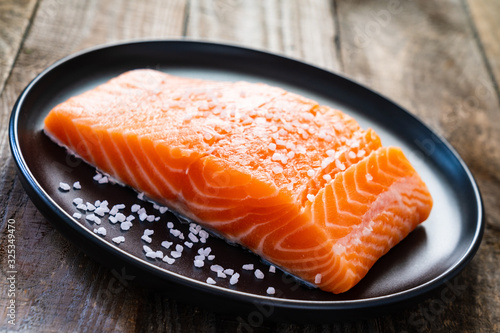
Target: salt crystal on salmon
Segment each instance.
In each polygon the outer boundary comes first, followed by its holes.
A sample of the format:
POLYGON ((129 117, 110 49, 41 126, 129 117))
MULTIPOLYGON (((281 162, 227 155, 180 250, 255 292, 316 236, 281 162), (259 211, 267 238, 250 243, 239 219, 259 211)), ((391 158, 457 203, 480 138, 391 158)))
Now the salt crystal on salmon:
MULTIPOLYGON (((221 82, 177 77, 153 70, 134 70, 125 73, 91 90, 71 98, 52 109, 45 120, 44 132, 56 142, 115 180, 180 213, 223 236, 230 242, 241 244, 274 265, 328 292, 341 293, 350 289, 362 279, 377 260, 403 239, 430 215, 432 198, 425 184, 399 148, 382 146, 380 138, 373 130, 361 128, 353 118, 337 110, 279 88, 257 83, 237 82, 221 82)), ((204 261, 195 261, 195 266, 200 267, 204 261)))

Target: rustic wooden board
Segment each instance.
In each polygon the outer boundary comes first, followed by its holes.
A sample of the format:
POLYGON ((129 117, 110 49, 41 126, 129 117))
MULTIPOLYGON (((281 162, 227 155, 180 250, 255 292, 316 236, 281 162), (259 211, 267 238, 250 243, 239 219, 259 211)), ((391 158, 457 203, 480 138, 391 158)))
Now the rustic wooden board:
POLYGON ((30 20, 35 10, 36 0, 25 0, 21 1, 0 1, 0 94, 3 90, 3 87, 12 67, 23 40, 24 34, 30 22, 30 20))
POLYGON ((471 24, 478 36, 477 37, 480 51, 484 53, 483 55, 488 69, 493 77, 496 84, 497 95, 499 92, 498 88, 500 77, 500 43, 497 42, 500 40, 500 22, 499 18, 500 8, 500 1, 477 0, 473 1, 468 0, 466 3, 466 9, 470 11, 471 19, 471 24))
MULTIPOLYGON (((500 230, 500 121, 498 83, 498 23, 493 14, 499 5, 491 1, 362 1, 294 0, 246 1, 242 0, 110 1, 46 0, 34 1, 0 0, 0 40, 10 42, 0 48, 0 89, 5 84, 0 100, 0 229, 0 266, 6 267, 6 226, 8 219, 16 220, 17 258, 17 330, 46 332, 85 331, 247 332, 320 332, 338 331, 403 332, 498 331, 500 320, 499 244, 500 230), (151 292, 124 278, 126 272, 111 271, 88 258, 67 241, 45 220, 28 199, 16 175, 7 140, 7 123, 11 108, 20 92, 35 75, 58 59, 81 49, 102 43, 141 38, 172 38, 185 37, 234 43, 284 54, 344 74, 382 93, 411 111, 451 142, 470 166, 481 188, 487 212, 487 227, 483 243, 477 256, 463 272, 432 297, 401 312, 372 319, 321 325, 260 322, 251 318, 220 314, 172 300, 166 295, 151 292)), ((0 330, 6 330, 7 282, 3 277, 0 281, 0 330)))
POLYGON ((429 2, 425 1, 394 1, 376 5, 372 2, 360 1, 339 2, 338 8, 342 57, 347 75, 369 86, 387 96, 417 115, 452 144, 470 167, 478 182, 484 197, 488 228, 485 233, 484 242, 477 256, 468 268, 460 277, 465 289, 459 299, 445 308, 439 308, 440 297, 423 302, 417 312, 406 312, 399 318, 400 322, 408 324, 408 316, 415 316, 413 328, 435 330, 445 327, 447 331, 476 330, 480 327, 494 331, 499 318, 497 313, 490 311, 498 300, 489 297, 477 298, 492 290, 499 291, 500 283, 491 264, 498 255, 498 245, 493 246, 500 235, 499 228, 498 198, 500 194, 500 126, 499 100, 487 66, 477 46, 477 40, 463 5, 460 1, 429 2), (484 323, 469 319, 474 318, 485 318, 484 323))
POLYGON ((330 1, 318 0, 312 0, 300 1, 296 0, 284 1, 275 0, 250 2, 241 0, 223 0, 219 1, 199 0, 191 0, 189 4, 189 13, 187 22, 186 37, 232 43, 262 49, 305 61, 324 68, 337 71, 340 67, 336 53, 335 42, 336 28, 333 15, 334 9, 330 1))

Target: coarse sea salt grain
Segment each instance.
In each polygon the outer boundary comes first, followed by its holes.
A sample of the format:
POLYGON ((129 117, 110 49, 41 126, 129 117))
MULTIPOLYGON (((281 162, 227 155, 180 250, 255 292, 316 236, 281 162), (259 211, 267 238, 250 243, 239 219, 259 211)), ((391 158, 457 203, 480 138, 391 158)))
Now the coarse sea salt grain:
POLYGON ((100 235, 105 236, 106 236, 107 231, 106 230, 104 227, 100 227, 96 229, 94 229, 94 232, 100 235))
POLYGON ((94 223, 99 225, 100 223, 101 225, 101 220, 96 216, 93 214, 89 214, 86 216, 86 220, 88 220, 90 222, 94 222, 94 223))
POLYGON ((184 245, 189 248, 192 248, 193 247, 193 243, 191 242, 186 241, 185 243, 184 241, 184 245))
POLYGON ((145 256, 152 259, 156 259, 157 257, 157 256, 156 252, 152 251, 150 252, 148 252, 144 255, 147 255, 145 256))
POLYGON ((141 209, 141 206, 137 204, 133 204, 131 207, 131 212, 135 212, 134 213, 140 210, 138 209, 141 209))
POLYGON ((81 188, 81 185, 79 181, 77 181, 73 183, 73 189, 78 190, 82 189, 81 188))
POLYGON ((109 214, 114 216, 115 215, 118 213, 119 209, 115 206, 113 206, 109 212, 109 214))
POLYGON ((269 272, 271 273, 275 273, 276 271, 276 267, 272 265, 270 266, 269 267, 269 272))
POLYGON ((83 199, 81 198, 76 198, 73 200, 73 204, 77 206, 83 203, 83 199))
POLYGON ((98 215, 102 217, 105 215, 106 211, 103 207, 97 207, 94 212, 94 214, 98 215))
POLYGON ((315 279, 315 283, 317 284, 321 283, 322 277, 322 275, 320 274, 316 274, 315 279))
POLYGON ((87 204, 81 203, 79 204, 78 204, 76 208, 80 210, 86 211, 87 206, 85 205, 87 204))
POLYGON ((228 275, 232 275, 234 274, 234 270, 229 268, 228 269, 224 269, 224 270, 223 272, 228 275))
POLYGON ((276 174, 283 173, 283 168, 280 166, 275 166, 272 168, 272 172, 276 174))
POLYGON ((171 265, 175 263, 175 259, 173 258, 171 258, 166 255, 165 255, 162 260, 167 263, 171 265))
POLYGON ((92 203, 88 202, 86 204, 86 210, 89 211, 94 211, 96 208, 92 203))
POLYGON ((208 256, 211 252, 212 249, 209 247, 205 248, 200 248, 198 251, 199 254, 204 256, 208 256))
POLYGON ((97 174, 92 178, 96 181, 99 181, 103 176, 103 175, 99 173, 95 173, 97 174))
POLYGON ((156 258, 162 259, 164 256, 163 252, 161 250, 157 250, 156 253, 156 258))
POLYGON ((127 221, 125 222, 124 222, 120 224, 120 228, 125 231, 129 230, 132 225, 132 223, 127 221))
POLYGON ((161 246, 167 249, 169 249, 173 244, 173 242, 165 241, 164 240, 161 244, 161 246))
POLYGON ((242 269, 247 270, 252 270, 254 269, 254 265, 252 264, 244 264, 242 267, 242 269))
POLYGON ((80 219, 82 216, 82 214, 77 212, 74 212, 72 216, 77 219, 80 219))
POLYGON ((191 232, 188 234, 188 238, 194 243, 198 243, 199 239, 198 241, 198 237, 197 237, 191 232))
POLYGON ((335 162, 336 167, 342 171, 346 169, 345 163, 344 165, 341 161, 340 163, 340 160, 336 159, 335 162))
POLYGON ((143 248, 144 252, 153 252, 153 251, 149 246, 145 245, 143 245, 143 248))
POLYGON ((170 232, 173 236, 178 237, 181 233, 181 231, 177 229, 170 229, 170 232))
POLYGON ((224 268, 222 266, 218 265, 211 265, 210 268, 211 271, 215 272, 224 271, 224 268))
POLYGON ((210 262, 211 261, 215 259, 215 255, 208 255, 207 258, 210 262))
POLYGON ((264 274, 260 269, 256 269, 254 272, 255 277, 258 279, 262 279, 264 278, 264 274))
POLYGON ((238 282, 240 275, 239 273, 235 273, 231 276, 230 280, 230 284, 232 285, 234 285, 238 282))
POLYGON ((59 189, 63 191, 69 191, 71 189, 70 185, 66 184, 68 183, 60 182, 59 185, 59 189))
POLYGON ((174 226, 173 222, 167 222, 167 227, 168 229, 172 229, 174 226))
POLYGON ((118 236, 114 238, 112 238, 112 241, 118 244, 123 243, 125 241, 125 237, 123 236, 118 236))
POLYGON ((206 281, 208 284, 215 285, 216 283, 216 282, 213 278, 209 277, 208 277, 206 281))
POLYGON ((171 251, 170 255, 174 258, 180 258, 182 255, 182 253, 177 251, 171 251))
POLYGON ((268 287, 266 291, 266 293, 270 295, 274 295, 275 293, 275 288, 273 287, 268 287))
POLYGON ((152 241, 152 238, 146 235, 142 235, 141 239, 146 242, 149 243, 153 242, 152 241))
POLYGON ((203 260, 199 260, 195 259, 194 262, 194 266, 200 268, 204 266, 204 262, 203 260))
POLYGON ((119 222, 124 222, 126 221, 126 217, 125 215, 121 213, 117 213, 115 216, 116 220, 119 222))
POLYGON ((145 229, 143 233, 144 235, 149 236, 153 234, 154 234, 154 230, 149 229, 145 229))

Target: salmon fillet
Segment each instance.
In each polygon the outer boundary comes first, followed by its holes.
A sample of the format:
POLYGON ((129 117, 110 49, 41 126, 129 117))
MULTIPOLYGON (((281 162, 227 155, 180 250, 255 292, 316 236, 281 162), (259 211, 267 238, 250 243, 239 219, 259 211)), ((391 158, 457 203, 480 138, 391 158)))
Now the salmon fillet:
POLYGON ((339 111, 279 88, 257 83, 239 82, 220 82, 176 77, 158 71, 141 69, 127 72, 91 90, 71 98, 52 109, 46 118, 44 130, 51 138, 103 172, 225 237, 228 241, 240 244, 286 271, 328 292, 342 293, 356 285, 380 257, 386 253, 429 216, 432 206, 432 199, 427 187, 399 148, 382 146, 380 139, 372 129, 363 130, 353 118, 339 111))

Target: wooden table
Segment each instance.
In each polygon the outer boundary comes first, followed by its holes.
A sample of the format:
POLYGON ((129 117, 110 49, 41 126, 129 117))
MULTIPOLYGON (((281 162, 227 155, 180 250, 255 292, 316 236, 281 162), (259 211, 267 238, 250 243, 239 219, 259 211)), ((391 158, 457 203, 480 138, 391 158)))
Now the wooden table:
POLYGON ((111 271, 90 259, 60 235, 30 202, 17 177, 8 142, 8 119, 16 98, 34 76, 55 61, 78 50, 104 43, 143 38, 190 38, 235 43, 287 55, 347 76, 383 94, 414 113, 455 147, 471 169, 482 192, 486 214, 486 227, 482 244, 476 256, 454 282, 461 289, 455 298, 445 300, 438 294, 399 312, 367 320, 323 324, 265 323, 252 329, 256 332, 324 332, 328 331, 413 332, 491 332, 500 330, 500 132, 500 2, 491 0, 391 1, 278 0, 260 1, 228 0, 113 1, 45 0, 0 0, 0 220, 1 236, 0 323, 2 330, 30 332, 111 331, 228 332, 249 330, 238 322, 237 316, 220 314, 170 299, 132 283, 121 289, 113 297, 97 303, 96 297, 115 277, 111 271), (13 220, 16 224, 16 318, 14 327, 8 323, 9 285, 7 273, 8 223, 13 220))

